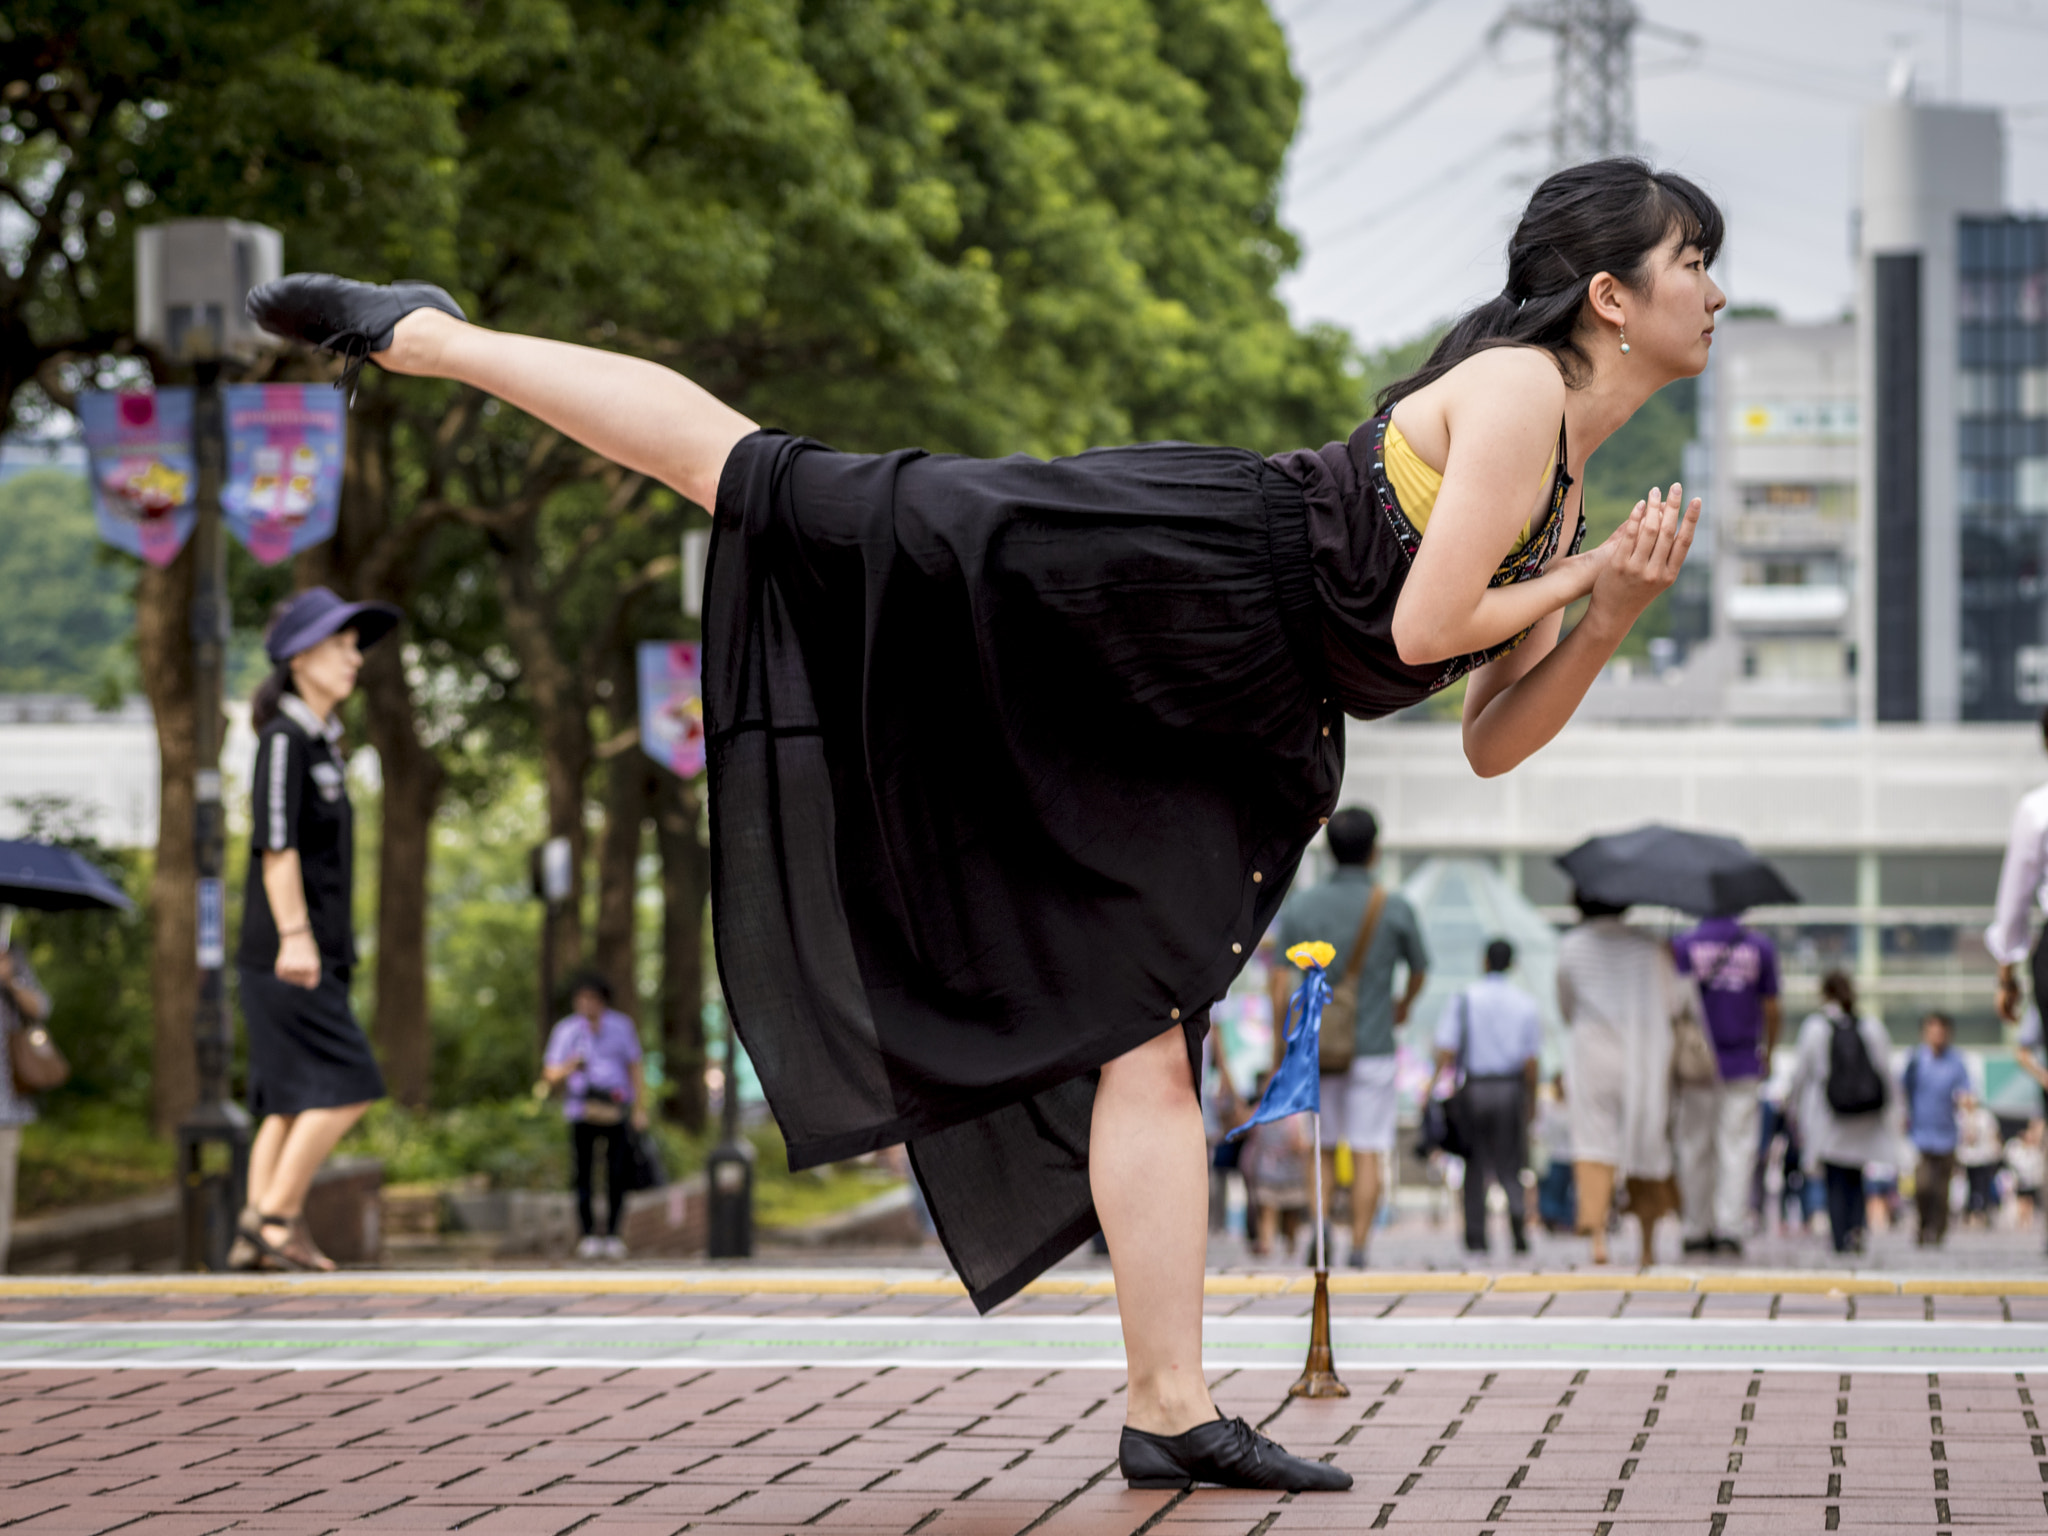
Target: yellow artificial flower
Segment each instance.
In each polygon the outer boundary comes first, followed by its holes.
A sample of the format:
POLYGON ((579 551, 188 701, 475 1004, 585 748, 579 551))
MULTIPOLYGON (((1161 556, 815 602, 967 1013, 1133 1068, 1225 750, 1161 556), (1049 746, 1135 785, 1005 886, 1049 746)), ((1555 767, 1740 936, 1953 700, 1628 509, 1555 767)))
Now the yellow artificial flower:
POLYGON ((1315 967, 1327 968, 1335 958, 1335 948, 1327 942, 1315 941, 1297 944, 1286 951, 1286 957, 1297 966, 1304 969, 1315 967))

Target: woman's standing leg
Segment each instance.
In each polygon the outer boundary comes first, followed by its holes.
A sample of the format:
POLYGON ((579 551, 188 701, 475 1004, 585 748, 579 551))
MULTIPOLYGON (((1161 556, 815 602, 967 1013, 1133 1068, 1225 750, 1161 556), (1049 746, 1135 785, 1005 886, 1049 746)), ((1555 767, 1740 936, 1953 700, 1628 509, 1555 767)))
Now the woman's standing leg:
POLYGON ((579 1120, 570 1123, 576 1204, 581 1237, 586 1240, 596 1237, 594 1206, 594 1176, 596 1127, 579 1120))
POLYGON ((607 1238, 616 1238, 620 1233, 631 1168, 630 1123, 623 1121, 606 1129, 607 1224, 604 1232, 607 1238))
POLYGON ((272 1209, 266 1202, 294 1116, 272 1114, 262 1119, 250 1148, 247 1184, 247 1206, 260 1214, 272 1209))
POLYGON ((1574 1163, 1578 1231, 1591 1239, 1592 1262, 1605 1265, 1609 1260, 1607 1229, 1612 1202, 1616 1167, 1607 1163, 1582 1160, 1574 1163))
POLYGON ((682 375, 659 364, 613 352, 488 330, 424 308, 397 322, 392 346, 373 360, 394 373, 445 378, 468 384, 524 411, 604 457, 664 483, 707 509, 713 508, 720 474, 731 448, 757 425, 682 375))
POLYGON ((1849 1252, 1856 1221, 1856 1207, 1860 1205, 1860 1189, 1852 1191, 1850 1179, 1853 1171, 1858 1175, 1856 1182, 1860 1184, 1860 1171, 1830 1162, 1823 1165, 1832 1248, 1838 1253, 1849 1252))
POLYGON ((1207 1186, 1202 1118, 1182 1030, 1177 1026, 1103 1066, 1093 1110, 1090 1147, 1090 1186, 1109 1246, 1129 1370, 1125 1421, 1133 1428, 1161 1435, 1177 1435, 1216 1417, 1201 1365, 1203 1281, 1206 1258, 1207 1186))

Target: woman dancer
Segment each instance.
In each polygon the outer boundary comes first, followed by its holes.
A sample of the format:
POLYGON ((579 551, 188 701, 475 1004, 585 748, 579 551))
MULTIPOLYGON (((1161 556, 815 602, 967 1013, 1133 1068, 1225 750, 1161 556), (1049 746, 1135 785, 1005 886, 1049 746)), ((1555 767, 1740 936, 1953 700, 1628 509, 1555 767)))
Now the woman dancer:
POLYGON ((1555 735, 1642 609, 1677 576, 1699 509, 1653 490, 1606 544, 1578 554, 1584 459, 1664 383, 1701 371, 1722 295, 1705 273, 1722 237, 1719 211, 1694 185, 1627 159, 1561 171, 1539 187, 1511 241, 1505 291, 1467 316, 1349 441, 1277 457, 1176 443, 1105 449, 1055 461, 841 453, 757 426, 686 379, 648 361, 470 326, 440 290, 296 274, 251 294, 250 313, 267 328, 400 373, 449 378, 496 396, 715 512, 704 621, 715 925, 722 984, 798 1167, 904 1140, 952 1261, 979 1307, 991 1307, 1100 1228, 1108 1237, 1130 1369, 1122 1470, 1140 1486, 1349 1487, 1347 1473, 1293 1457, 1213 1407, 1200 1359, 1207 1178, 1193 1063, 1208 1011, 1257 942, 1340 787, 1344 716, 1383 716, 1466 677, 1467 758, 1485 776, 1505 772, 1555 735), (1584 597, 1586 617, 1561 639, 1562 610, 1584 597))
POLYGON ((314 1176, 340 1139, 385 1090, 381 1074, 349 1005, 349 975, 356 958, 351 919, 353 829, 335 712, 354 690, 363 650, 394 628, 400 611, 382 603, 348 603, 323 586, 302 591, 279 606, 264 643, 275 670, 258 686, 251 707, 259 744, 252 779, 251 848, 236 966, 248 1040, 250 1109, 262 1121, 250 1149, 247 1199, 229 1265, 331 1270, 336 1266, 315 1246, 302 1213, 314 1176))

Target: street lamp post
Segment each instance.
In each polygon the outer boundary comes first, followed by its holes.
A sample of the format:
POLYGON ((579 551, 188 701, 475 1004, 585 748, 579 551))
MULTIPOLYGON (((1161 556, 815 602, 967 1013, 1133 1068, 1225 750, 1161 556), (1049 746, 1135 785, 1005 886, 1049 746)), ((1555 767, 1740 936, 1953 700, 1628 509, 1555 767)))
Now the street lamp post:
POLYGON ((136 328, 138 339, 195 371, 194 452, 197 474, 193 544, 195 586, 191 623, 195 719, 195 858, 198 983, 193 1022, 198 1098, 176 1129, 181 1206, 181 1262, 186 1269, 222 1269, 246 1189, 251 1120, 227 1095, 232 1038, 226 996, 225 820, 220 767, 226 649, 231 624, 221 500, 226 476, 227 436, 220 382, 224 367, 252 359, 266 342, 246 316, 244 302, 249 289, 281 272, 281 237, 275 229, 228 220, 181 220, 139 230, 136 245, 136 328))
POLYGON ((753 1256, 753 1209, 754 1147, 740 1135, 737 1035, 728 1010, 725 1017, 726 1046, 721 1108, 721 1141, 707 1159, 708 1198, 708 1256, 712 1258, 744 1258, 753 1256))

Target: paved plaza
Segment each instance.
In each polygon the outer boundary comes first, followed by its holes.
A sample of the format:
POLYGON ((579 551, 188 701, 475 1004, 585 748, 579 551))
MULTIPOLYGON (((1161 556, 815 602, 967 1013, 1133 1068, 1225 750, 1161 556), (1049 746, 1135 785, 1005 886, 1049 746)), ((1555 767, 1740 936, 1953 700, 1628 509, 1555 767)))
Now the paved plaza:
POLYGON ((892 1536, 1255 1536, 1291 1531, 1778 1533, 1818 1531, 2036 1532, 2048 1525, 2048 1460, 2036 1397, 2048 1384, 2048 1280, 2032 1276, 1715 1272, 1334 1276, 1333 1333, 1347 1400, 1288 1400, 1306 1343, 1309 1293, 1299 1274, 1212 1275, 1206 1341, 1218 1400, 1304 1454, 1338 1462, 1358 1480, 1348 1495, 1129 1492, 1114 1471, 1123 1384, 1113 1289, 1103 1275, 1057 1274, 983 1320, 939 1271, 637 1269, 626 1271, 0 1281, 0 1530, 25 1536, 383 1533, 888 1533, 892 1536))

